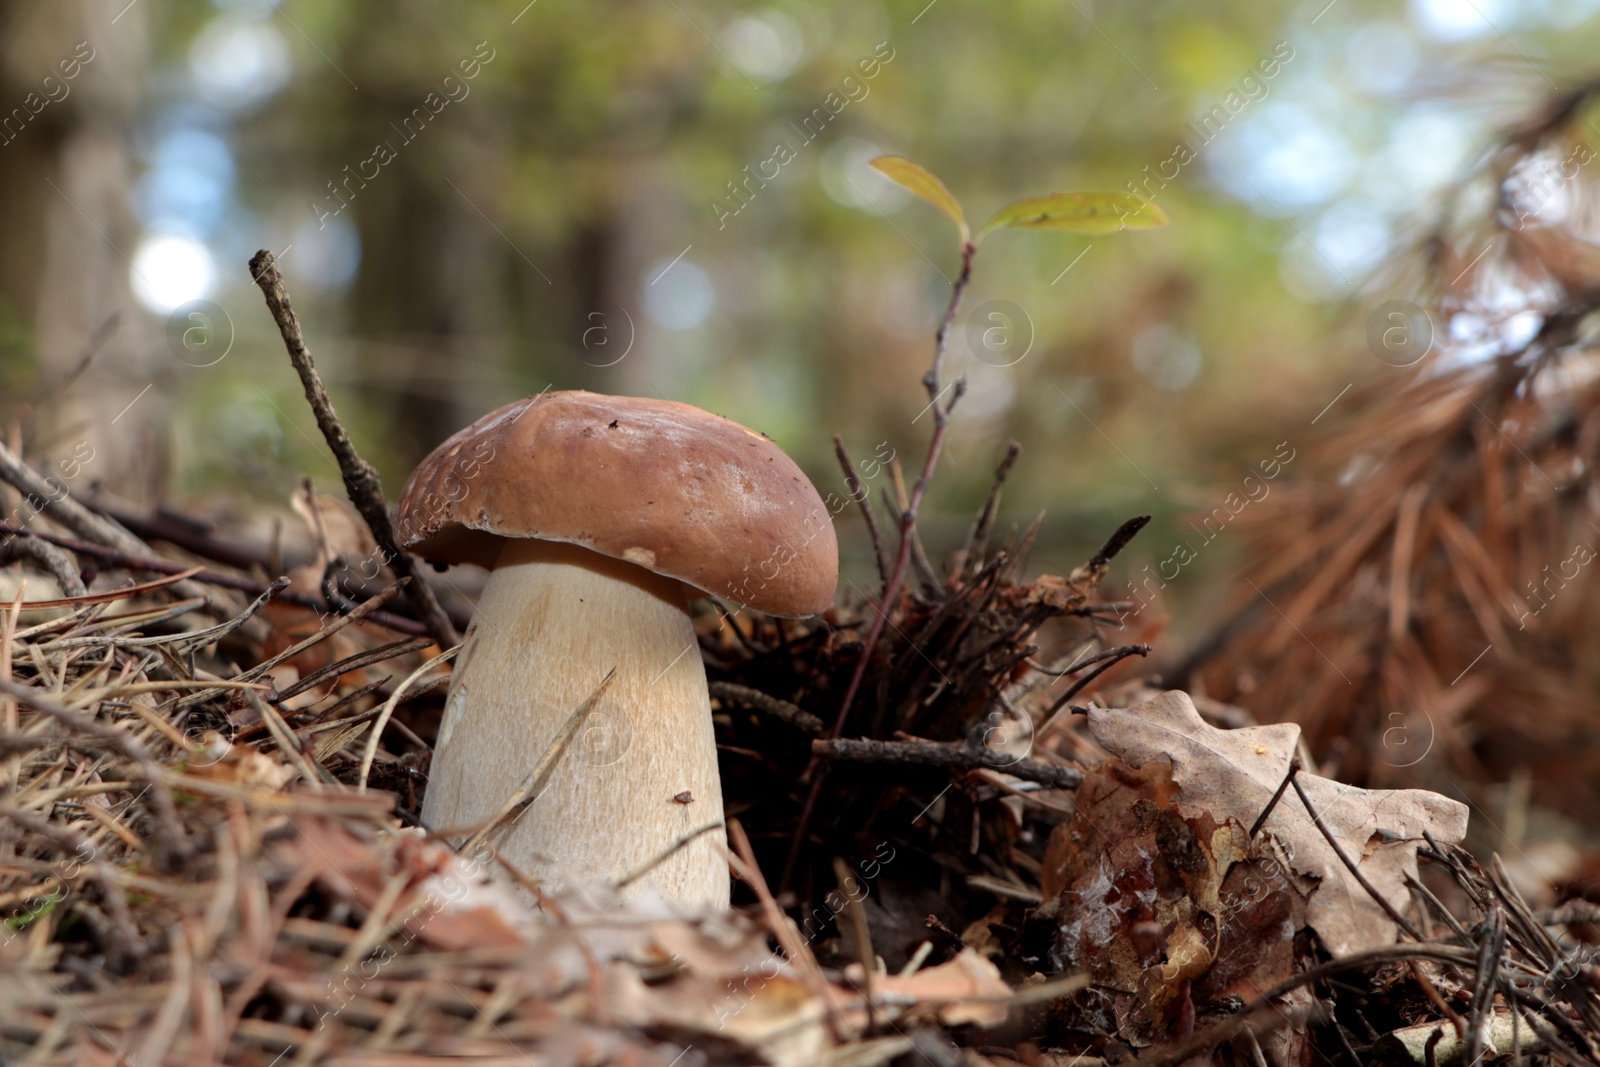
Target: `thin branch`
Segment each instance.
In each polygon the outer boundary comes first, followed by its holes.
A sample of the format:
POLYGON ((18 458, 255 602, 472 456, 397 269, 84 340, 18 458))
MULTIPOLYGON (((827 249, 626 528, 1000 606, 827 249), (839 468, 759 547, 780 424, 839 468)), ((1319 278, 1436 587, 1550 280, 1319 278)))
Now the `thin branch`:
MULTIPOLYGON (((900 519, 900 541, 898 553, 886 587, 832 727, 831 736, 837 739, 843 730, 889 616, 900 595, 909 560, 919 507, 933 476, 943 445, 951 411, 965 391, 964 378, 953 385, 948 403, 941 407, 941 375, 950 331, 970 279, 975 246, 970 241, 963 244, 960 274, 953 284, 950 302, 936 333, 933 362, 922 379, 934 418, 934 428, 921 472, 900 519)), ((811 767, 813 781, 797 823, 779 885, 780 891, 786 888, 792 875, 814 811, 827 777, 825 761, 820 767, 814 755, 811 767)))
POLYGON ((822 735, 824 728, 822 720, 794 704, 749 687, 728 682, 710 682, 708 688, 710 697, 740 704, 762 711, 807 733, 814 735, 822 735))
POLYGON ((1498 907, 1491 907, 1487 920, 1488 934, 1479 946, 1476 979, 1467 1029, 1465 1063, 1470 1067, 1479 1067, 1482 1057, 1485 1027, 1493 1006, 1495 977, 1506 945, 1505 913, 1498 907))
POLYGON ((1283 780, 1252 826, 1248 836, 1252 839, 1257 835, 1273 811, 1279 803, 1291 782, 1302 768, 1301 757, 1297 753, 1291 760, 1287 771, 1283 780))
MULTIPOLYGON (((936 594, 944 592, 944 583, 929 559, 921 540, 919 531, 914 524, 910 530, 911 545, 910 552, 911 565, 922 579, 926 588, 936 594)), ((884 503, 895 526, 900 526, 907 504, 902 473, 897 462, 893 462, 890 466, 894 481, 894 488, 898 496, 898 503, 887 487, 883 491, 884 503)))
MULTIPOLYGON (((65 483, 53 484, 0 441, 0 477, 23 495, 25 506, 33 511, 35 517, 42 510, 54 520, 90 542, 132 555, 150 555, 150 548, 146 543, 117 523, 96 513, 74 499, 65 483)), ((209 604, 227 609, 230 614, 239 609, 236 604, 187 580, 174 587, 183 599, 203 598, 209 604)), ((20 524, 0 523, 0 530, 8 540, 26 534, 41 535, 29 527, 32 517, 20 524)), ((49 542, 60 544, 55 538, 44 537, 49 542)))
POLYGON ((988 540, 999 509, 1002 489, 1012 467, 1020 454, 1022 445, 1013 439, 1008 444, 1005 455, 995 470, 994 481, 981 511, 975 518, 963 552, 961 565, 956 574, 958 580, 975 565, 978 558, 986 552, 988 540))
POLYGON ((24 496, 26 506, 38 512, 43 511, 81 537, 105 546, 132 553, 148 552, 148 546, 121 525, 90 510, 73 498, 65 484, 53 484, 0 441, 0 477, 24 496))
POLYGON ((1416 958, 1472 967, 1474 961, 1470 953, 1463 949, 1427 944, 1385 946, 1359 952, 1312 967, 1285 980, 1219 1023, 1186 1039, 1140 1058, 1138 1067, 1175 1067, 1202 1052, 1231 1039, 1246 1030, 1262 1026, 1259 1016, 1272 1007, 1282 1018, 1282 1010, 1272 1003, 1294 989, 1346 972, 1360 970, 1379 963, 1416 958))
POLYGON ((1362 887, 1383 909, 1400 929, 1404 930, 1414 941, 1420 943, 1424 940, 1409 921, 1404 917, 1384 895, 1377 890, 1349 857, 1314 807, 1297 776, 1291 775, 1288 780, 1299 796, 1308 814, 1342 863, 1362 887))
MULTIPOLYGON (((67 549, 80 556, 87 556, 109 565, 125 569, 168 575, 187 573, 194 568, 148 555, 130 554, 98 545, 39 531, 32 531, 0 521, 0 534, 16 536, 28 535, 67 549)), ((187 581, 243 592, 257 597, 267 594, 273 587, 248 579, 202 569, 187 581)), ((421 623, 389 612, 374 612, 369 619, 373 623, 398 632, 416 635, 426 632, 421 623)), ((276 599, 327 614, 337 613, 337 609, 323 600, 284 590, 274 594, 276 599)))
POLYGON ((1111 536, 1098 552, 1090 559, 1088 566, 1092 569, 1098 569, 1106 566, 1151 520, 1151 515, 1135 516, 1123 523, 1111 536))
POLYGON ((50 574, 63 595, 68 597, 83 596, 87 594, 79 569, 63 551, 47 542, 32 536, 22 536, 0 540, 0 562, 8 563, 19 560, 25 560, 36 565, 50 574))
POLYGON ((965 770, 989 769, 1056 789, 1074 789, 1081 783, 1082 775, 1077 769, 1026 758, 1014 759, 1005 753, 990 748, 958 742, 904 741, 882 741, 866 739, 817 739, 812 744, 814 754, 848 762, 881 763, 944 767, 965 770))
MULTIPOLYGON (((349 614, 336 617, 332 622, 280 653, 244 671, 235 678, 229 679, 230 683, 249 682, 261 677, 275 667, 294 658, 306 650, 322 642, 347 627, 361 622, 399 593, 407 581, 403 579, 366 601, 349 614)), ((211 687, 179 699, 173 710, 180 711, 202 704, 227 691, 227 687, 211 687)))
POLYGON ((1088 674, 1077 680, 1055 702, 1046 712, 1045 719, 1047 725, 1063 707, 1068 705, 1073 697, 1107 671, 1129 656, 1137 655, 1143 657, 1148 655, 1153 646, 1145 644, 1137 644, 1113 648, 1095 657, 1083 665, 1100 661, 1105 661, 1088 674))
POLYGON ((871 539, 874 560, 880 576, 880 595, 886 590, 889 579, 889 565, 869 494, 856 475, 853 463, 848 455, 841 435, 836 434, 834 438, 835 452, 846 479, 846 486, 861 511, 871 539))
POLYGON ((412 579, 408 592, 429 635, 443 649, 457 645, 461 639, 411 557, 398 549, 387 503, 377 471, 360 456, 338 418, 306 343, 271 251, 260 250, 250 262, 250 268, 282 335, 290 360, 300 378, 319 428, 337 460, 349 497, 366 522, 385 560, 398 577, 412 579))
POLYGON ((419 638, 405 639, 352 655, 306 676, 280 692, 275 702, 279 704, 326 681, 339 678, 345 674, 381 662, 420 651, 432 643, 431 638, 419 638))

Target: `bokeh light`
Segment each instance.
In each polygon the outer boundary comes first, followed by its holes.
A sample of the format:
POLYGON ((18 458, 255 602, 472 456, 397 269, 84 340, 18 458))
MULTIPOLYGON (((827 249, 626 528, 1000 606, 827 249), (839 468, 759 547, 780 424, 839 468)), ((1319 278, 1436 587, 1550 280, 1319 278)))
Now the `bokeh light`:
POLYGON ((220 107, 237 110, 250 108, 281 91, 293 70, 287 41, 277 29, 265 21, 252 21, 221 15, 214 19, 196 37, 189 52, 190 70, 197 90, 202 98, 220 107))
POLYGON ((642 291, 642 299, 646 313, 652 321, 670 330, 680 331, 691 329, 703 323, 710 314, 715 303, 715 291, 706 272, 691 262, 681 259, 676 262, 665 260, 658 262, 647 271, 642 291))
POLYGON ((216 267, 212 256, 204 244, 192 237, 173 234, 158 234, 146 238, 139 246, 133 258, 130 279, 134 294, 145 307, 162 315, 190 301, 210 295, 216 280, 216 267))

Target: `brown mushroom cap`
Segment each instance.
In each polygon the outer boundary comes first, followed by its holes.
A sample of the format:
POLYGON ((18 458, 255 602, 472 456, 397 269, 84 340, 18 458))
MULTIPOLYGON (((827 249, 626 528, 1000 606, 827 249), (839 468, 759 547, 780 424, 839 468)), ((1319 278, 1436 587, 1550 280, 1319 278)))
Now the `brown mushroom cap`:
POLYGON ((824 612, 833 599, 838 571, 837 540, 825 504, 799 467, 769 439, 726 419, 682 403, 563 390, 512 402, 453 435, 418 465, 401 493, 396 530, 402 546, 426 559, 493 567, 507 538, 531 538, 572 543, 679 580, 711 594, 774 615, 797 617, 824 612))

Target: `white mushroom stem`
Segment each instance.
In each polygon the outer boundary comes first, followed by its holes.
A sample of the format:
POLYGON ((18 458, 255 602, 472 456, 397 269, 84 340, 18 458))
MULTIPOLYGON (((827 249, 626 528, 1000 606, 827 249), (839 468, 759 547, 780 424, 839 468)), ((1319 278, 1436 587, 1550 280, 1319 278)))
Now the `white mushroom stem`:
POLYGON ((722 799, 707 684, 681 582, 574 545, 522 539, 508 541, 483 591, 450 688, 422 814, 433 829, 465 835, 494 817, 525 781, 562 726, 614 667, 617 674, 539 794, 515 820, 489 838, 506 859, 550 888, 615 884, 644 867, 693 831, 713 822, 719 825, 663 861, 622 895, 638 898, 652 882, 670 899, 693 908, 727 909, 730 895, 729 869, 718 846, 724 843, 722 799))

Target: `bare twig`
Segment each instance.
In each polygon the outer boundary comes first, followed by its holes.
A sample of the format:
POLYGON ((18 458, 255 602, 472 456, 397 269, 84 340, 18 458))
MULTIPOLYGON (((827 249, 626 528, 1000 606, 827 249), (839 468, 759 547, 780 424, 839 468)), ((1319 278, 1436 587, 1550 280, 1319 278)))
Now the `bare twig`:
POLYGON ((1047 725, 1059 711, 1069 703, 1073 697, 1107 671, 1126 658, 1134 655, 1147 656, 1153 647, 1144 643, 1113 648, 1098 655, 1079 666, 1087 666, 1091 663, 1101 663, 1096 669, 1076 680, 1051 706, 1046 712, 1045 719, 1047 725))
POLYGON ((334 663, 303 678, 279 693, 277 702, 281 703, 330 679, 336 679, 349 672, 425 649, 432 644, 431 638, 411 638, 391 643, 356 654, 334 663))
MULTIPOLYGON (((897 457, 887 464, 891 475, 891 485, 883 490, 884 503, 895 526, 901 528, 904 515, 910 506, 902 468, 897 457)), ((944 584, 928 558, 920 536, 920 530, 913 524, 909 531, 910 541, 910 564, 922 578, 925 588, 934 593, 942 592, 944 584)))
MULTIPOLYGON (((1453 1038, 1436 1023, 1430 1022, 1406 1027, 1384 1035, 1372 1047, 1374 1061, 1394 1063, 1407 1060, 1421 1067, 1428 1062, 1430 1046, 1436 1050, 1432 1054, 1435 1062, 1446 1067, 1463 1061, 1463 1043, 1457 1038, 1453 1038)), ((1512 1045, 1517 1016, 1510 1012, 1494 1015, 1489 1024, 1489 1037, 1503 1055, 1512 1045)), ((1532 1041, 1523 1045, 1524 1051, 1538 1051, 1544 1044, 1536 1035, 1532 1041)))
POLYGON ((1294 778, 1303 767, 1300 757, 1297 753, 1291 760, 1285 776, 1277 789, 1252 826, 1249 835, 1252 839, 1257 835, 1266 821, 1278 804, 1294 778))
POLYGON ((812 742, 813 754, 847 762, 862 762, 945 767, 964 770, 989 769, 1056 789, 1074 789, 1081 783, 1082 775, 1077 769, 1026 758, 1016 759, 994 749, 957 742, 905 741, 882 741, 866 739, 819 739, 812 742))
POLYGON ((1464 1039, 1466 1034, 1466 1024, 1443 997, 1416 960, 1407 960, 1407 965, 1414 980, 1435 1007, 1452 1024, 1458 1039, 1464 1039))
MULTIPOLYGON (((952 287, 951 300, 936 333, 933 361, 923 379, 935 425, 921 472, 909 495, 908 505, 900 516, 900 541, 898 553, 888 581, 830 732, 835 739, 843 730, 891 611, 899 598, 910 557, 918 511, 938 463, 949 421, 949 414, 966 390, 964 378, 951 385, 949 402, 943 403, 942 370, 950 331, 970 278, 975 247, 970 241, 963 244, 960 272, 952 287)), ((826 769, 814 756, 811 768, 813 781, 792 836, 789 852, 779 884, 781 891, 791 878, 814 811, 826 779, 826 769)))
POLYGON ((1151 516, 1143 515, 1127 520, 1116 530, 1102 547, 1088 562, 1088 567, 1093 571, 1104 567, 1130 543, 1133 537, 1151 521, 1151 516))
POLYGON ((1482 1058, 1486 1024, 1493 1007, 1495 979, 1506 944, 1505 912, 1498 907, 1491 907, 1487 920, 1488 934, 1480 944, 1475 985, 1467 1029, 1465 1061, 1468 1067, 1478 1067, 1482 1058))
POLYGON ((321 431, 339 465, 349 497, 366 522, 388 566, 400 577, 413 579, 408 592, 429 634, 442 649, 456 645, 461 639, 411 557, 398 549, 387 503, 377 471, 360 456, 338 418, 306 343, 271 251, 260 250, 250 262, 253 279, 262 290, 321 431))
POLYGON ((181 642, 174 647, 173 651, 180 655, 219 641, 235 632, 266 606, 268 602, 284 593, 290 583, 288 578, 280 577, 273 582, 237 616, 217 626, 184 634, 181 642))
POLYGON ((272 575, 281 574, 282 570, 270 567, 268 557, 241 545, 227 543, 209 535, 205 524, 161 509, 149 514, 131 511, 101 497, 85 497, 85 506, 115 521, 148 543, 166 542, 188 553, 232 567, 247 571, 259 566, 272 575))
MULTIPOLYGON (((75 500, 64 484, 52 484, 0 441, 0 477, 23 495, 25 505, 36 514, 43 510, 54 520, 88 541, 134 556, 151 556, 148 545, 117 523, 94 512, 75 500)), ((175 588, 184 599, 199 597, 232 613, 239 608, 231 599, 207 591, 187 579, 175 588)), ((8 523, 0 524, 0 533, 8 540, 26 534, 41 536, 24 522, 19 526, 8 523)), ((58 539, 46 537, 47 541, 59 544, 58 539)))
POLYGON ((1008 443, 1006 453, 996 469, 994 480, 984 506, 975 518, 967 539, 956 578, 960 578, 974 567, 985 553, 992 526, 997 515, 1003 486, 1013 465, 1020 454, 1021 444, 1013 439, 1008 443))
POLYGON ((1419 959, 1433 960, 1470 968, 1476 962, 1470 950, 1430 944, 1408 944, 1381 947, 1354 953, 1305 970, 1285 980, 1223 1021, 1188 1038, 1139 1059, 1139 1067, 1175 1067, 1201 1052, 1221 1044, 1249 1029, 1259 1029, 1269 1009, 1278 1012, 1278 1018, 1282 1019, 1281 1010, 1272 1002, 1297 988, 1347 972, 1394 960, 1419 959))
POLYGON ((36 512, 43 511, 81 537, 105 546, 131 553, 148 553, 148 546, 120 525, 90 510, 73 498, 64 484, 53 484, 25 462, 4 443, 0 441, 0 477, 24 495, 27 506, 36 512))
MULTIPOLYGON (((397 595, 407 581, 403 579, 363 603, 348 615, 337 616, 333 621, 294 645, 243 672, 230 682, 248 682, 265 675, 273 668, 292 659, 349 626, 362 622, 377 609, 397 595)), ((204 703, 225 691, 223 687, 212 687, 179 699, 174 709, 179 711, 204 703)))
POLYGON ((1296 775, 1289 775, 1288 780, 1299 796, 1308 814, 1342 863, 1362 887, 1385 911, 1393 921, 1415 941, 1420 943, 1424 940, 1414 927, 1394 906, 1385 896, 1376 889, 1345 852, 1312 804, 1296 775))
POLYGON ((741 704, 760 710, 809 734, 820 735, 824 729, 823 721, 796 705, 752 688, 728 682, 710 682, 708 688, 711 697, 741 704))
MULTIPOLYGON (((29 531, 9 523, 0 522, 0 535, 20 536, 29 535, 67 549, 81 556, 88 556, 111 566, 166 575, 184 574, 195 569, 146 554, 129 554, 94 544, 43 532, 29 531)), ((187 581, 239 591, 258 597, 267 593, 271 587, 252 580, 201 569, 187 581)), ((401 633, 420 634, 427 632, 421 623, 389 612, 375 612, 369 618, 373 623, 401 633)), ((277 599, 323 613, 336 613, 337 609, 321 600, 285 590, 274 595, 277 599)))
POLYGON ((20 536, 0 540, 0 562, 8 563, 17 560, 26 560, 39 566, 50 574, 64 595, 69 597, 86 595, 87 591, 77 567, 65 553, 53 545, 34 536, 20 536))
POLYGON ((1600 923, 1600 905, 1587 900, 1575 899, 1566 902, 1554 908, 1542 910, 1536 913, 1537 921, 1545 925, 1565 925, 1577 923, 1594 924, 1600 923))
POLYGON ((889 579, 889 565, 869 494, 856 475, 853 463, 847 452, 841 435, 835 434, 834 439, 836 456, 845 475, 847 489, 861 511, 871 539, 874 560, 880 576, 880 596, 887 587, 889 579))

